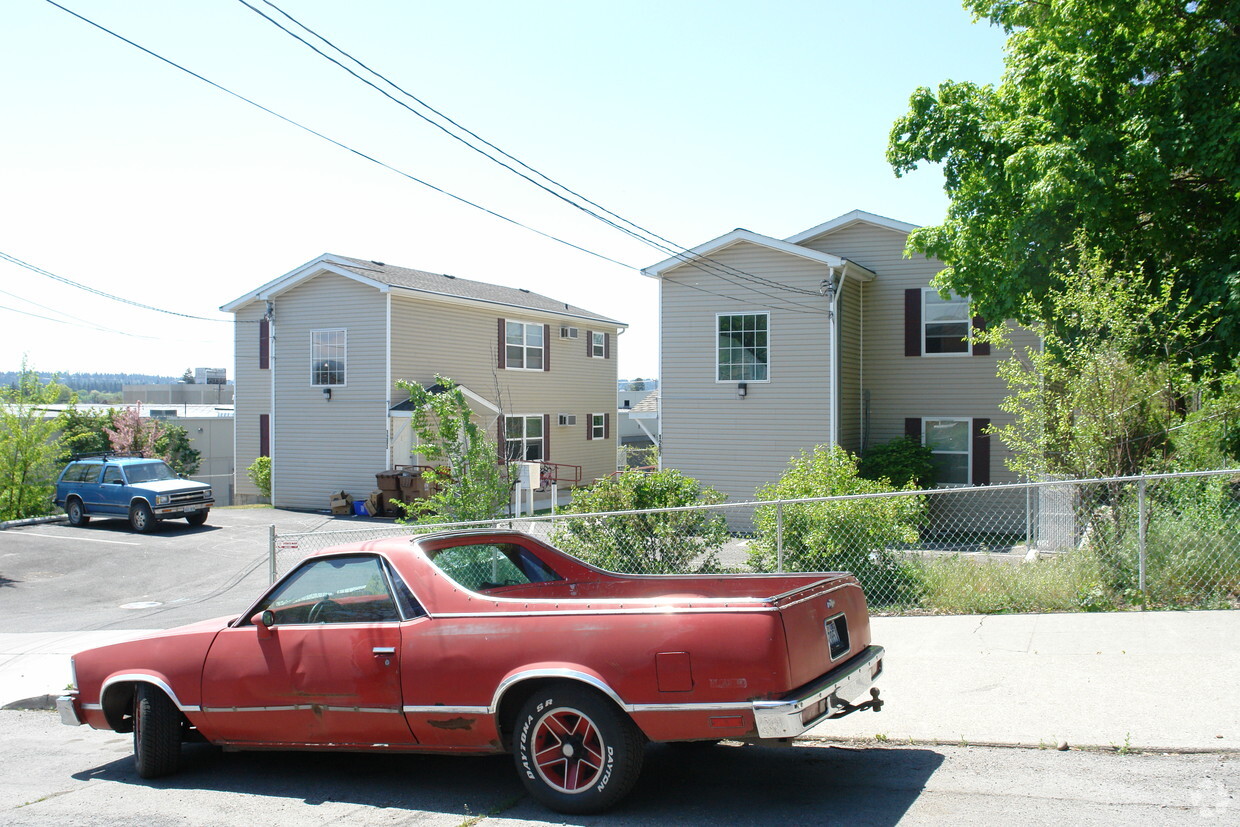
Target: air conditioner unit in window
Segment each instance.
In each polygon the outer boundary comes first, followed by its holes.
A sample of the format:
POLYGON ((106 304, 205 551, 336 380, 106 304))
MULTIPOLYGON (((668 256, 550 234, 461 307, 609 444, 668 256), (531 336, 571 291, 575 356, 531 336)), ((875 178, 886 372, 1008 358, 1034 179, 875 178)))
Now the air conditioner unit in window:
POLYGON ((559 414, 558 419, 558 424, 562 426, 570 426, 576 424, 576 415, 572 414, 559 414))
POLYGON ((575 327, 562 326, 560 332, 561 338, 572 339, 577 339, 579 335, 579 330, 575 327))

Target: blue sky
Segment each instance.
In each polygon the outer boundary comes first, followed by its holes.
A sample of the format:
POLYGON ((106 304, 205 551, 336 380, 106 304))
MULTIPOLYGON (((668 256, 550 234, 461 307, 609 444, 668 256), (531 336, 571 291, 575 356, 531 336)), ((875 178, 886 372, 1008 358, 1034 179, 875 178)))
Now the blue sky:
MULTIPOLYGON (((583 215, 450 139, 317 56, 235 0, 58 0, 64 5, 206 77, 393 166, 510 217, 632 266, 625 268, 554 243, 444 197, 288 125, 168 66, 40 0, 9 0, 1 5, 0 251, 101 290, 179 312, 224 320, 217 307, 327 251, 535 290, 631 324, 619 343, 621 377, 657 373, 657 290, 638 270, 667 257, 583 215)), ((704 2, 438 2, 275 0, 281 8, 492 143, 620 215, 688 247, 739 227, 782 238, 856 208, 919 224, 937 223, 946 208, 939 171, 929 168, 897 180, 884 158, 888 132, 915 88, 949 79, 997 83, 1002 69, 1002 32, 972 20, 955 0, 704 2)), ((14 369, 24 357, 40 371, 124 371, 178 374, 191 366, 233 366, 230 324, 181 319, 110 302, 0 260, 1 366, 14 369)))

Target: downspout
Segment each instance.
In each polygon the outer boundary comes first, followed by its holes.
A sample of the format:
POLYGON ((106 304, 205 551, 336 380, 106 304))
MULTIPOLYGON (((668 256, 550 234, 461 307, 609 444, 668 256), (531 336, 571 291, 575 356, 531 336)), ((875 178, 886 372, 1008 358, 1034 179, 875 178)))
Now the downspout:
POLYGON ((385 376, 385 404, 383 412, 387 446, 386 451, 387 462, 385 468, 395 468, 394 451, 394 440, 392 410, 392 293, 390 289, 386 293, 386 324, 385 349, 386 353, 385 376))
POLYGON ((269 403, 270 417, 269 426, 269 467, 270 471, 269 498, 273 507, 276 501, 276 476, 275 472, 277 419, 276 412, 276 323, 274 298, 266 301, 266 316, 268 320, 269 341, 268 356, 271 385, 269 403))
POLYGON ((833 447, 839 447, 839 404, 838 400, 839 378, 839 364, 837 322, 838 304, 844 281, 845 271, 844 267, 829 266, 829 279, 822 282, 820 291, 828 300, 829 387, 830 403, 829 444, 833 447))

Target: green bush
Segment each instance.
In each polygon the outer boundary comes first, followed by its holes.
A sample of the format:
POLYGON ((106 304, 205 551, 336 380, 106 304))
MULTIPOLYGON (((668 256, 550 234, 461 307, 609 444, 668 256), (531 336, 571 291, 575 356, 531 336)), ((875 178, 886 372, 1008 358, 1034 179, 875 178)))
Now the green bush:
MULTIPOLYGON (((925 497, 911 496, 857 499, 758 507, 754 515, 756 535, 750 546, 749 561, 753 570, 770 572, 779 568, 778 529, 782 510, 782 571, 849 571, 858 578, 872 605, 911 605, 917 601, 916 573, 898 548, 918 541, 918 526, 926 513, 925 497)), ((762 487, 757 494, 762 500, 785 500, 889 492, 890 486, 860 477, 854 456, 839 447, 818 446, 811 452, 801 452, 778 482, 762 487)))
POLYGON ((247 469, 247 474, 249 478, 259 490, 264 498, 271 499, 271 459, 267 456, 259 456, 247 469))
MULTIPOLYGON (((662 574, 720 570, 718 554, 729 535, 725 519, 717 510, 682 511, 557 520, 551 539, 562 549, 602 568, 628 573, 662 574)), ((648 473, 632 470, 599 480, 592 485, 575 491, 566 513, 588 514, 604 512, 649 510, 722 503, 726 496, 675 470, 666 469, 648 473)))
POLYGON ((934 484, 935 468, 931 449, 914 438, 907 436, 869 448, 863 455, 859 465, 859 475, 866 479, 886 482, 899 488, 914 487, 921 489, 929 488, 934 484))

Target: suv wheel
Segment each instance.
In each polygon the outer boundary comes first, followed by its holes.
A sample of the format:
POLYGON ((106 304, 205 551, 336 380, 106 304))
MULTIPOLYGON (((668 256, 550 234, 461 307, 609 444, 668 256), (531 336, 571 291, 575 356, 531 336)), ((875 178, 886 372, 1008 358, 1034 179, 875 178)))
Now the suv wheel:
POLYGON ((146 502, 141 500, 132 504, 129 511, 129 521, 133 530, 140 533, 145 533, 150 531, 156 522, 149 506, 146 502))
POLYGON ((80 500, 75 498, 70 500, 66 505, 66 510, 69 524, 76 527, 84 526, 90 522, 90 517, 85 514, 84 508, 80 500))

